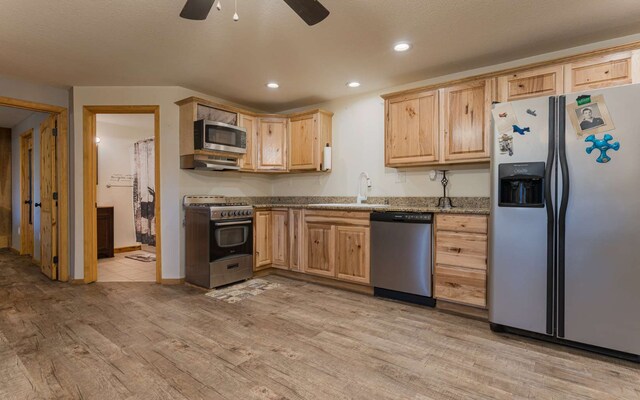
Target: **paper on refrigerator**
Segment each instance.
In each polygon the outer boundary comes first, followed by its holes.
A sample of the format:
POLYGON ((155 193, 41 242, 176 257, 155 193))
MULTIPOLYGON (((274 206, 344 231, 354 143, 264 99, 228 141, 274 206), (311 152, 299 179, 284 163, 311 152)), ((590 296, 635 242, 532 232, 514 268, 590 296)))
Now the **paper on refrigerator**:
POLYGON ((496 104, 492 112, 494 123, 495 128, 498 134, 503 134, 513 132, 513 126, 518 125, 518 121, 513 108, 512 104, 508 103, 503 104, 496 104))

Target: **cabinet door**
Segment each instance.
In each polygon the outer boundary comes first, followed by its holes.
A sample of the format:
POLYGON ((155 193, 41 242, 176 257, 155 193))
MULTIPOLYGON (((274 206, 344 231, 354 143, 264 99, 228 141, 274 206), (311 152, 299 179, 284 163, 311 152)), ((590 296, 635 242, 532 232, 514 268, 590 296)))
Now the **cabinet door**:
POLYGON ((626 84, 633 82, 634 69, 636 70, 640 67, 637 62, 637 53, 634 58, 634 52, 623 52, 568 64, 565 67, 565 90, 567 93, 626 84))
POLYGON ((335 277, 334 250, 335 237, 334 226, 330 224, 318 223, 305 223, 305 262, 304 271, 308 273, 332 277, 335 277))
POLYGON ((257 169, 260 170, 286 171, 287 167, 287 147, 286 132, 287 120, 278 118, 261 118, 259 121, 259 126, 257 138, 257 169))
POLYGON ((318 140, 318 114, 311 114, 290 119, 289 150, 289 170, 313 170, 317 169, 317 158, 319 157, 318 140))
POLYGON ((444 99, 444 161, 487 161, 490 154, 489 145, 490 120, 489 115, 491 104, 491 80, 484 80, 450 87, 443 89, 444 99))
POLYGON ((438 160, 439 98, 438 91, 431 91, 416 94, 401 96, 387 100, 385 104, 386 109, 385 132, 385 166, 408 166, 432 163, 438 160))
POLYGON ((256 167, 256 150, 255 145, 257 130, 257 118, 247 115, 239 114, 239 126, 246 129, 246 154, 239 160, 239 164, 242 171, 254 171, 256 167))
POLYGON ((270 265, 272 262, 272 242, 271 237, 272 233, 271 226, 271 211, 257 211, 255 214, 255 238, 254 242, 255 248, 255 253, 254 257, 255 261, 255 269, 270 265))
POLYGON ((559 95, 563 93, 564 88, 563 83, 563 67, 559 65, 530 70, 502 76, 498 78, 498 99, 502 102, 507 102, 534 97, 559 95))
POLYGON ((302 249, 302 234, 303 230, 302 219, 302 210, 296 209, 290 209, 289 212, 289 268, 295 271, 300 271, 301 269, 302 255, 301 257, 302 249))
POLYGON ((272 210, 272 262, 274 267, 285 269, 288 269, 288 234, 289 236, 288 227, 288 211, 284 210, 272 210))
POLYGON ((358 227, 336 226, 336 265, 337 277, 340 279, 362 283, 369 284, 370 280, 370 261, 369 256, 370 252, 369 248, 370 232, 370 227, 358 227))

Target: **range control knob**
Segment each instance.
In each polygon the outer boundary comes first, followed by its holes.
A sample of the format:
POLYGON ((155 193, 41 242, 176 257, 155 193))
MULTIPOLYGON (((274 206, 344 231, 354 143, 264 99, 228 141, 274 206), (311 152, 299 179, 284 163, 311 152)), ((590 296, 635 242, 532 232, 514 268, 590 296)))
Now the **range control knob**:
POLYGON ((227 212, 226 211, 222 211, 221 214, 222 217, 226 217, 227 216, 227 212))

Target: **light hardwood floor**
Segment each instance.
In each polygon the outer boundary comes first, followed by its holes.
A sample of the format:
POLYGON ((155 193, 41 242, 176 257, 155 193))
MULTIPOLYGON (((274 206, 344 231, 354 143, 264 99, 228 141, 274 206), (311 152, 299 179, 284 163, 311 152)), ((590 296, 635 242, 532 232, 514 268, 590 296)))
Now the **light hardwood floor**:
POLYGON ((206 297, 203 291, 187 286, 163 286, 152 283, 96 283, 89 285, 73 285, 49 281, 26 259, 0 251, 0 398, 169 399, 498 399, 528 398, 545 399, 640 399, 640 365, 523 338, 492 333, 485 323, 432 310, 272 276, 262 278, 280 283, 280 287, 234 304, 206 297))

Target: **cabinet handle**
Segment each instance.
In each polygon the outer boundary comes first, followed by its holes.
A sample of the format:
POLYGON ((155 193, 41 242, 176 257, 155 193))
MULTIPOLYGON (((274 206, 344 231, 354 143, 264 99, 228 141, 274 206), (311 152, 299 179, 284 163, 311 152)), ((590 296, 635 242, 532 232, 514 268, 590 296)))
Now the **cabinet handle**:
POLYGON ((36 203, 35 202, 34 207, 41 207, 41 203, 36 203))

